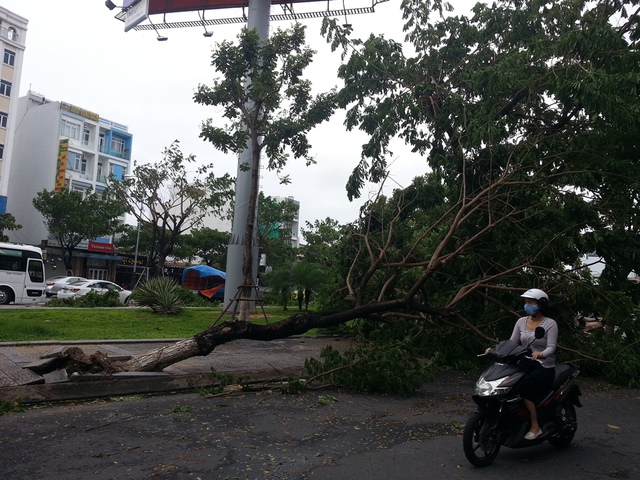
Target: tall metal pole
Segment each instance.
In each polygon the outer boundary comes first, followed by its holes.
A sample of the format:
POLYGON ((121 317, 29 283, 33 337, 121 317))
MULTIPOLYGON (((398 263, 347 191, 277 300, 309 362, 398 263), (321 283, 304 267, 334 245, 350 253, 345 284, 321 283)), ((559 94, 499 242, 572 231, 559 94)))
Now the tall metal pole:
MULTIPOLYGON (((226 272, 224 305, 229 307, 244 279, 242 270, 243 262, 244 241, 248 211, 251 195, 251 182, 252 172, 260 168, 259 161, 254 165, 253 152, 253 146, 250 141, 246 149, 239 154, 237 174, 232 234, 228 247, 226 272), (250 168, 246 169, 247 164, 250 168)), ((262 41, 268 40, 271 3, 271 0, 249 0, 248 15, 248 30, 255 29, 262 41)), ((254 284, 257 284, 258 260, 258 245, 254 227, 254 235, 252 239, 253 265, 253 272, 254 284)))
MULTIPOLYGON (((136 242, 134 258, 134 263, 133 270, 135 285, 134 283, 134 288, 136 288, 138 284, 137 279, 137 265, 139 249, 140 232, 140 228, 141 222, 139 217, 137 219, 137 229, 136 242)), ((124 175, 124 179, 131 178, 138 178, 134 175, 124 175)), ((141 202, 140 207, 140 217, 142 216, 142 210, 143 206, 141 202)))
MULTIPOLYGON (((140 220, 138 220, 137 231, 136 243, 134 259, 134 267, 133 272, 134 274, 134 278, 136 278, 137 267, 138 255, 139 248, 140 232, 140 220)), ((136 285, 137 287, 137 283, 136 281, 136 285)))

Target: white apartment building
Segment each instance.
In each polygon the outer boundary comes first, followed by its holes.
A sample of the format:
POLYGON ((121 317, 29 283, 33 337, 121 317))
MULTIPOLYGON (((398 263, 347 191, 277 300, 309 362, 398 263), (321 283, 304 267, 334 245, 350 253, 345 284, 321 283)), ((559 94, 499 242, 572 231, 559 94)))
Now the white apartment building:
MULTIPOLYGON (((39 94, 30 91, 26 96, 20 97, 17 112, 20 122, 15 131, 10 179, 7 191, 7 209, 15 218, 21 229, 7 233, 11 241, 44 246, 55 259, 56 242, 49 235, 42 216, 34 207, 32 201, 39 191, 65 188, 82 192, 90 188, 98 192, 105 189, 110 176, 120 180, 130 171, 132 138, 127 126, 108 120, 89 110, 64 102, 50 100, 39 94)), ((113 278, 115 271, 112 242, 108 237, 79 245, 78 259, 73 274, 98 278, 113 278)))
POLYGON ((284 197, 278 196, 274 196, 274 200, 281 203, 285 201, 289 202, 293 204, 297 207, 298 215, 292 222, 287 222, 283 223, 280 227, 281 230, 289 231, 290 229, 291 234, 291 238, 286 239, 286 243, 288 243, 291 247, 296 248, 300 248, 299 227, 299 219, 300 201, 295 200, 293 196, 284 197))
POLYGON ((16 125, 19 90, 23 61, 28 20, 19 16, 0 6, 0 52, 2 56, 2 63, 0 67, 0 214, 7 213, 7 192, 13 148, 13 135, 16 125))

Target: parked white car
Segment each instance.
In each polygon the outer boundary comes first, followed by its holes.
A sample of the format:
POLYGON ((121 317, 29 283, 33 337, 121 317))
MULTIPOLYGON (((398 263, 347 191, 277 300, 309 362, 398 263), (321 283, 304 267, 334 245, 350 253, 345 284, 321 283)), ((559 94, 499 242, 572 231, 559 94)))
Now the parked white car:
POLYGON ((56 296, 57 292, 64 286, 80 282, 85 282, 89 280, 83 277, 73 276, 56 276, 45 280, 46 285, 45 290, 46 296, 49 297, 56 296))
POLYGON ((89 281, 81 282, 65 286, 58 291, 57 298, 62 300, 70 298, 77 298, 86 295, 91 292, 99 294, 105 294, 111 290, 118 291, 120 302, 127 305, 129 303, 132 292, 124 289, 116 284, 115 283, 103 280, 91 280, 89 281))

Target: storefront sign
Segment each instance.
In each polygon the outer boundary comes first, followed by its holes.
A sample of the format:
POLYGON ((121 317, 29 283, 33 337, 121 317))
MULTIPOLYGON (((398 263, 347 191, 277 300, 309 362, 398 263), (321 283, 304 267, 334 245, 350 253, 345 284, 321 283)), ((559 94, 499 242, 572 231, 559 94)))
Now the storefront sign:
POLYGON ((65 187, 65 178, 67 165, 68 155, 68 151, 69 139, 60 140, 59 147, 59 152, 57 161, 57 165, 55 183, 54 191, 57 192, 65 187))
POLYGON ((99 121, 99 114, 86 110, 66 102, 60 102, 61 109, 68 111, 72 113, 83 117, 97 122, 99 121))
POLYGON ((88 251, 93 252, 109 253, 113 253, 114 251, 114 245, 110 243, 103 243, 99 242, 89 241, 88 247, 88 251))

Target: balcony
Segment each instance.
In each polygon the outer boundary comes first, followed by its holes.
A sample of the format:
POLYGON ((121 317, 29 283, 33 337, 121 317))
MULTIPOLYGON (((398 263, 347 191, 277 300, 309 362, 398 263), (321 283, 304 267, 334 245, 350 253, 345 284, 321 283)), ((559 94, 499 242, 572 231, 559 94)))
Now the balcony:
POLYGON ((113 150, 104 145, 100 145, 99 147, 99 151, 108 155, 130 161, 131 157, 130 150, 127 149, 123 151, 119 151, 113 150))
POLYGON ((19 36, 17 30, 11 27, 7 28, 4 27, 0 28, 0 36, 14 42, 16 42, 19 40, 19 36))

